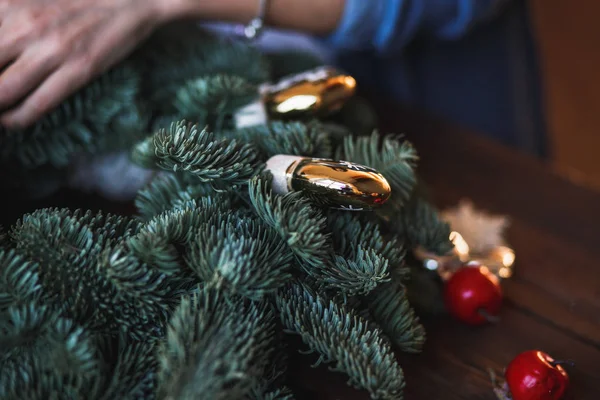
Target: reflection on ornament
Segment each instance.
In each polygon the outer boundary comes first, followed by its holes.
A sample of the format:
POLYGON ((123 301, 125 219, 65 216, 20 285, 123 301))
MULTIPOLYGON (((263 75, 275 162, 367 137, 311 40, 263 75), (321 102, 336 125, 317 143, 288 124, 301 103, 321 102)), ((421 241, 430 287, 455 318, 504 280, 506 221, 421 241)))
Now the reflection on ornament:
POLYGON ((287 77, 272 85, 266 84, 261 87, 261 93, 268 113, 276 118, 292 118, 300 116, 327 115, 340 109, 348 99, 355 94, 356 82, 354 78, 328 66, 323 66, 303 73, 287 77))
POLYGON ((237 129, 266 124, 270 118, 277 119, 286 119, 306 117, 323 117, 339 110, 344 105, 346 101, 354 95, 356 87, 356 82, 354 78, 332 67, 323 66, 283 78, 274 84, 266 83, 259 87, 260 99, 239 109, 235 112, 233 118, 237 129))
POLYGON ((276 193, 283 194, 293 191, 303 191, 313 201, 320 205, 348 210, 361 210, 374 208, 385 203, 391 195, 391 188, 386 179, 377 171, 368 167, 343 161, 303 157, 288 155, 277 155, 270 158, 267 162, 267 168, 273 175, 273 188, 276 193))

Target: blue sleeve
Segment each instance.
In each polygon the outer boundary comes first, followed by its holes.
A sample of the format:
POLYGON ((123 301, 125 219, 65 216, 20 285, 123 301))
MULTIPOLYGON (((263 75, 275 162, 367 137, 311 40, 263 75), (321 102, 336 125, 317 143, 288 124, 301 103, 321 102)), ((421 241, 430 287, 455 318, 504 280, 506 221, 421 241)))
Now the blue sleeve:
POLYGON ((455 39, 465 34, 474 23, 490 14, 499 3, 505 2, 505 0, 346 0, 344 11, 339 25, 333 33, 323 39, 326 44, 340 50, 360 50, 375 49, 382 53, 388 53, 400 50, 418 34, 423 34, 442 39, 455 39))

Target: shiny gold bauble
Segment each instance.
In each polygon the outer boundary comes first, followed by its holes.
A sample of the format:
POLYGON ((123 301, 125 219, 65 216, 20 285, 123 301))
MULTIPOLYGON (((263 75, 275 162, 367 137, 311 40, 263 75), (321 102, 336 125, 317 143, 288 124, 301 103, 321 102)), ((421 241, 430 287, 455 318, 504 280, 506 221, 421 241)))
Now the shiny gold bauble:
POLYGON ((356 82, 353 77, 343 73, 334 68, 325 66, 302 73, 284 78, 274 85, 265 85, 261 90, 267 111, 271 116, 278 119, 293 118, 301 116, 324 116, 339 110, 355 92, 356 82))
POLYGON ((274 190, 282 194, 294 191, 301 191, 315 203, 329 207, 350 210, 358 210, 371 209, 383 205, 389 198, 391 194, 391 188, 386 179, 377 171, 369 167, 344 161, 283 155, 278 155, 273 157, 267 162, 267 166, 273 174, 274 190))

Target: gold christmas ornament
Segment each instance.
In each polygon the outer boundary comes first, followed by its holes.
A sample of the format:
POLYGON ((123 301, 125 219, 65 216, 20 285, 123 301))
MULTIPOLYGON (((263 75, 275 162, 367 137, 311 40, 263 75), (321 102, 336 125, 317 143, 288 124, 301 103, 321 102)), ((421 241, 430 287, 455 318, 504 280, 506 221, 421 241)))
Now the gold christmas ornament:
POLYGON ((323 117, 339 110, 355 93, 356 81, 352 76, 347 75, 336 69, 328 66, 323 66, 294 75, 288 76, 275 83, 265 83, 259 87, 260 96, 256 101, 238 109, 234 114, 235 125, 237 129, 266 124, 271 119, 280 120, 310 117, 323 117))
POLYGON ((275 84, 262 86, 261 91, 268 114, 276 118, 291 118, 310 115, 327 115, 340 109, 348 99, 355 94, 356 82, 354 78, 334 68, 327 66, 323 66, 302 73, 286 77, 275 84))
POLYGON ((267 161, 267 169, 273 174, 273 189, 276 193, 285 194, 294 191, 302 191, 315 202, 321 205, 339 209, 356 210, 372 209, 385 203, 391 195, 391 188, 386 179, 377 171, 368 167, 344 161, 304 157, 289 155, 275 155, 267 161))

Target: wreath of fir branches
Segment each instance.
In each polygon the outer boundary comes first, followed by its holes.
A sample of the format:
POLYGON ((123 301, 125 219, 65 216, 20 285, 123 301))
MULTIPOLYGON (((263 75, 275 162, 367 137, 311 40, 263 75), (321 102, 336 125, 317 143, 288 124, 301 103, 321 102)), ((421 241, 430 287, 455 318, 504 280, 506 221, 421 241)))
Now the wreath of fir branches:
POLYGON ((438 254, 450 251, 449 231, 432 206, 417 195, 416 151, 405 139, 373 132, 371 112, 358 100, 349 104, 335 120, 272 121, 254 128, 234 129, 230 114, 257 97, 258 84, 300 67, 305 69, 317 63, 307 58, 267 56, 242 44, 208 36, 191 34, 178 42, 155 39, 126 61, 79 92, 35 126, 23 132, 0 132, 2 162, 33 178, 40 170, 65 169, 74 155, 129 148, 132 160, 143 167, 164 171, 136 197, 137 216, 121 216, 57 208, 38 209, 21 217, 0 240, 0 399, 293 399, 293 392, 286 387, 287 348, 284 334, 297 334, 317 365, 324 363, 347 376, 349 385, 368 391, 373 399, 401 399, 405 382, 394 351, 420 352, 426 334, 408 299, 412 269, 407 254, 418 245, 438 254), (388 205, 376 212, 355 213, 319 208, 301 193, 275 194, 263 163, 276 153, 342 159, 375 167, 387 177, 394 193, 388 205))

